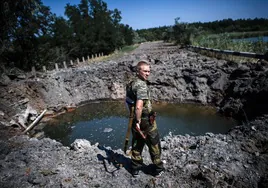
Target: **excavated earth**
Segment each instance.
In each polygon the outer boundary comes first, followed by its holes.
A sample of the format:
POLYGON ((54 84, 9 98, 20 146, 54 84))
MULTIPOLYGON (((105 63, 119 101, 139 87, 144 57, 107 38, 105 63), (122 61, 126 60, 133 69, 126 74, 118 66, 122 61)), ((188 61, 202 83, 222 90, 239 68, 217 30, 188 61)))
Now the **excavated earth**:
POLYGON ((193 187, 252 187, 257 188, 268 187, 268 70, 267 62, 249 63, 235 63, 204 56, 187 49, 182 49, 171 44, 160 42, 143 43, 131 53, 126 53, 122 57, 107 61, 89 63, 85 62, 68 69, 62 69, 58 71, 38 72, 36 76, 14 68, 10 69, 1 68, 0 93, 0 187, 129 187, 180 187, 184 188, 193 187), (241 123, 226 134, 217 134, 207 133, 203 136, 175 135, 169 135, 161 140, 162 148, 162 159, 165 163, 166 170, 163 176, 156 178, 151 175, 151 163, 147 148, 143 152, 144 166, 138 178, 132 177, 130 173, 130 157, 125 155, 121 150, 117 150, 97 144, 93 145, 87 140, 76 140, 71 146, 67 147, 54 140, 40 136, 32 137, 53 115, 64 112, 72 107, 77 107, 91 101, 102 100, 123 100, 125 93, 125 84, 134 73, 135 65, 139 59, 150 59, 152 72, 149 83, 154 102, 191 103, 214 106, 225 116, 234 118, 241 123), (48 109, 44 118, 29 135, 22 135, 23 127, 29 125, 44 109, 48 109))

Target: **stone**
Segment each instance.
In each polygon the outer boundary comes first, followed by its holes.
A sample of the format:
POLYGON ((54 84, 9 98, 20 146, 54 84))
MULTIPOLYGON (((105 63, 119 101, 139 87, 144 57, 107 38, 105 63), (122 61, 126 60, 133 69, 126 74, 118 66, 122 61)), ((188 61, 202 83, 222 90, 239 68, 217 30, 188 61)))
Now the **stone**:
POLYGON ((88 140, 82 139, 77 139, 71 144, 71 148, 75 150, 75 151, 79 151, 83 152, 89 150, 91 148, 91 144, 88 140))

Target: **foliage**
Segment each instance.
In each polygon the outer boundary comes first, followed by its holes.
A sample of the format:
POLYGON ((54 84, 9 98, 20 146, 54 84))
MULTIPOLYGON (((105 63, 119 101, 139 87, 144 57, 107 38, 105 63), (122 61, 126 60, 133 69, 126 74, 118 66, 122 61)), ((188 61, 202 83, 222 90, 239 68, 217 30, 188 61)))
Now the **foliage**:
POLYGON ((121 52, 126 53, 126 52, 130 52, 137 48, 139 46, 135 45, 130 45, 132 46, 124 46, 121 50, 121 52))
POLYGON ((74 59, 84 57, 93 54, 98 54, 102 53, 106 55, 123 46, 133 44, 134 34, 133 29, 128 25, 121 24, 121 13, 118 9, 108 10, 106 3, 101 0, 81 0, 78 5, 73 5, 67 4, 65 7, 65 14, 67 18, 58 17, 50 12, 50 8, 43 5, 42 0, 5 0, 1 3, 1 13, 0 20, 2 24, 0 28, 1 33, 0 38, 1 46, 0 50, 1 56, 0 60, 7 65, 13 62, 15 66, 26 70, 30 70, 32 66, 40 69, 42 65, 51 66, 55 63, 60 63, 74 59))
POLYGON ((263 18, 247 19, 241 19, 233 20, 229 18, 230 19, 216 20, 217 21, 203 23, 199 22, 192 23, 193 26, 196 27, 202 26, 207 32, 212 33, 221 34, 219 33, 242 32, 263 31, 267 31, 268 29, 268 19, 263 18))
POLYGON ((39 65, 39 59, 38 48, 41 40, 42 42, 50 33, 50 26, 53 21, 53 16, 50 12, 49 8, 43 5, 40 0, 18 1, 20 0, 7 0, 1 3, 1 7, 2 7, 0 20, 3 26, 1 29, 1 41, 3 45, 1 48, 1 60, 8 63, 13 62, 15 66, 26 69, 34 65, 39 65))
POLYGON ((133 43, 136 44, 143 43, 141 42, 146 42, 146 39, 142 37, 141 38, 137 31, 132 32, 134 33, 133 43))
POLYGON ((253 44, 246 42, 237 43, 232 40, 234 38, 243 38, 248 37, 263 36, 268 34, 268 19, 259 18, 253 19, 237 19, 239 20, 226 19, 218 21, 203 23, 198 22, 192 23, 187 23, 179 22, 180 18, 176 18, 174 26, 165 26, 138 30, 134 31, 131 26, 120 23, 122 18, 119 9, 109 10, 107 4, 101 0, 80 0, 80 4, 74 5, 67 4, 65 7, 65 13, 66 17, 58 17, 54 14, 52 14, 49 7, 43 5, 42 0, 5 0, 0 2, 1 11, 0 16, 1 25, 0 30, 0 61, 7 66, 13 65, 22 69, 29 70, 34 66, 39 69, 44 65, 48 67, 54 67, 54 63, 68 62, 70 60, 102 53, 105 55, 109 54, 120 48, 142 42, 159 40, 170 41, 183 45, 192 44, 202 46, 213 47, 223 49, 233 49, 263 53, 267 48, 267 44, 261 41, 253 44))
POLYGON ((190 44, 191 29, 190 29, 188 24, 186 23, 181 22, 180 24, 179 19, 181 18, 176 18, 175 21, 175 26, 174 24, 173 29, 174 39, 177 44, 187 45, 190 44))
MULTIPOLYGON (((225 19, 218 21, 218 20, 211 22, 204 22, 206 23, 197 22, 191 23, 179 22, 180 18, 176 18, 174 26, 164 26, 162 27, 137 30, 139 37, 144 39, 147 41, 158 40, 171 41, 181 45, 192 44, 196 43, 202 38, 210 36, 208 40, 212 40, 213 36, 216 38, 220 37, 217 35, 224 33, 228 33, 228 37, 232 39, 233 38, 242 38, 264 36, 268 36, 268 19, 261 18, 249 19, 239 19, 235 20, 229 19, 225 19)), ((210 41, 203 40, 203 43, 210 43, 210 41)))
POLYGON ((199 37, 198 40, 193 41, 193 45, 196 46, 208 47, 211 48, 225 50, 240 51, 249 52, 260 53, 264 53, 267 51, 268 47, 268 42, 265 42, 261 40, 258 40, 258 42, 254 42, 243 40, 233 40, 227 32, 226 34, 210 35, 199 37))
POLYGON ((141 41, 141 42, 150 41, 164 40, 163 37, 163 33, 166 32, 169 27, 170 26, 165 26, 161 27, 157 27, 153 28, 145 29, 136 30, 137 34, 140 37, 141 41))
MULTIPOLYGON (((62 42, 56 45, 64 46, 67 52, 68 58, 86 57, 86 55, 104 53, 102 54, 106 55, 112 52, 116 49, 121 47, 125 45, 131 45, 133 42, 133 32, 132 28, 127 25, 120 24, 121 18, 121 13, 118 9, 108 10, 106 3, 100 0, 81 0, 81 3, 78 5, 73 5, 67 4, 66 7, 65 13, 68 18, 67 23, 68 28, 65 28, 66 36, 62 42), (69 45, 65 45, 67 40, 69 45)), ((55 39, 65 31, 54 30, 55 36, 54 34, 55 39)), ((63 26, 58 26, 61 28, 63 26)))

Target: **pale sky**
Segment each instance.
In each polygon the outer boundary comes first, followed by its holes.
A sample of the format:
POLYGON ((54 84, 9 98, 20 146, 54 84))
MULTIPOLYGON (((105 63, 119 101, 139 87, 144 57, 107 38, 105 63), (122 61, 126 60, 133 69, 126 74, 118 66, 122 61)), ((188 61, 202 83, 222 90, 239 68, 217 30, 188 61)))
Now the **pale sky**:
MULTIPOLYGON (((121 23, 130 25, 134 29, 139 29, 163 26, 168 25, 174 25, 175 21, 175 18, 180 17, 180 21, 189 23, 196 22, 206 22, 220 20, 230 18, 234 19, 261 18, 268 18, 268 0, 102 0, 107 3, 109 10, 114 10, 116 7, 121 13, 122 19, 121 23)), ((72 5, 78 5, 81 0, 42 0, 43 4, 50 7, 52 12, 59 16, 64 16, 65 6, 68 2, 72 5)))

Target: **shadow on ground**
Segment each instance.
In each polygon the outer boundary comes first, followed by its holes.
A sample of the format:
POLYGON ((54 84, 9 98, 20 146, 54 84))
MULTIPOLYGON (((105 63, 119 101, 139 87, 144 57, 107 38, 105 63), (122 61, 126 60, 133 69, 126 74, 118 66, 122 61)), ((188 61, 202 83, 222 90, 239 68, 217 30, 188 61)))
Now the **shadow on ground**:
MULTIPOLYGON (((104 155, 98 154, 97 156, 98 160, 102 162, 106 172, 107 172, 115 176, 115 174, 114 173, 121 168, 125 168, 131 175, 131 159, 121 154, 117 153, 112 150, 106 148, 102 146, 97 147, 101 150, 105 151, 107 157, 102 156, 104 155), (107 166, 107 162, 110 166, 111 164, 117 169, 113 170, 109 170, 107 166)), ((145 174, 154 176, 154 174, 153 174, 155 166, 152 164, 147 165, 143 164, 141 171, 145 174)))

